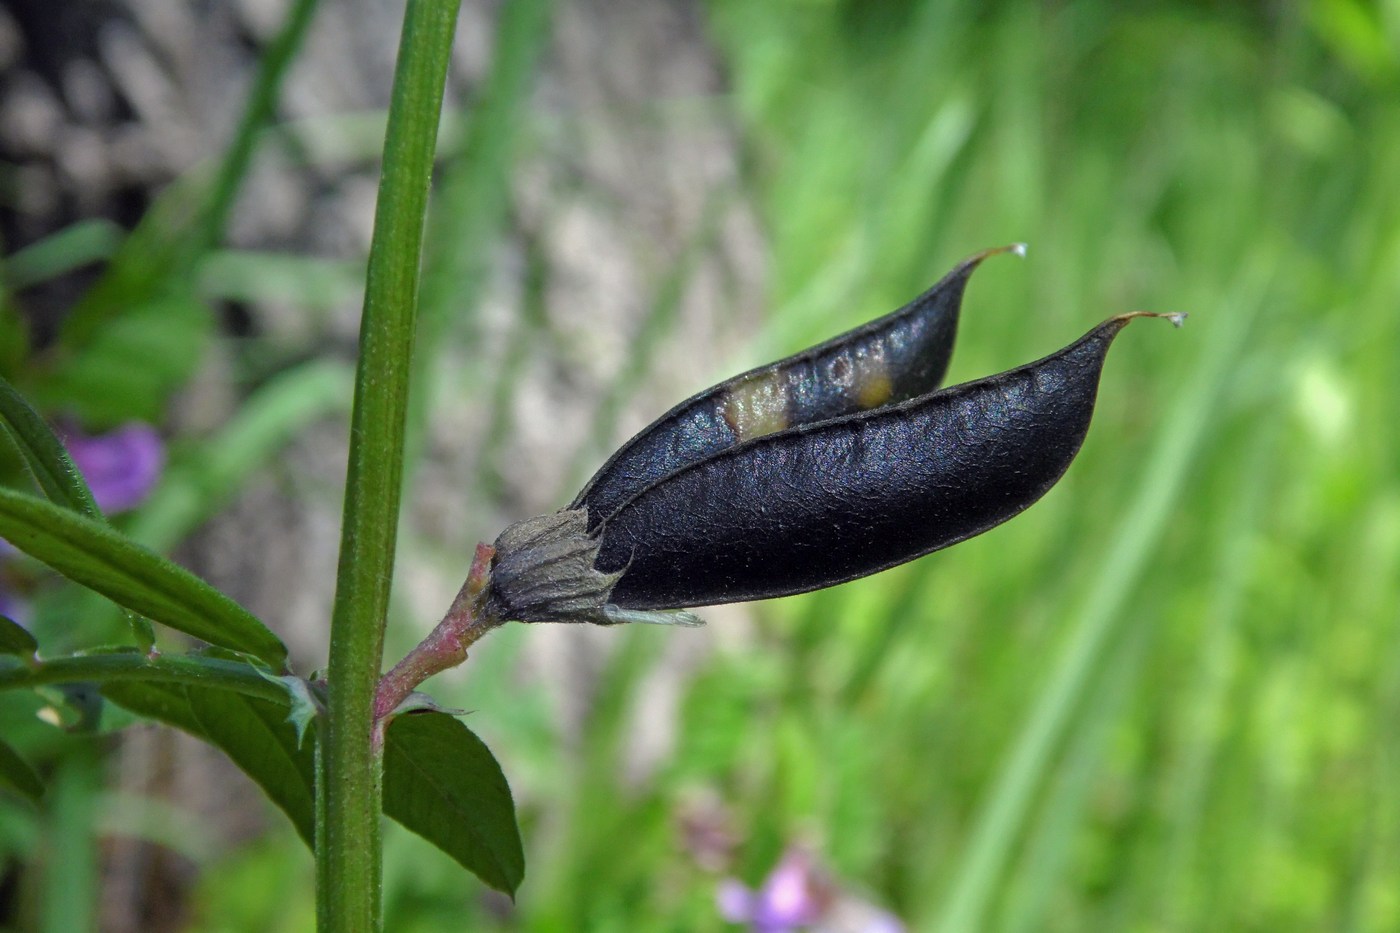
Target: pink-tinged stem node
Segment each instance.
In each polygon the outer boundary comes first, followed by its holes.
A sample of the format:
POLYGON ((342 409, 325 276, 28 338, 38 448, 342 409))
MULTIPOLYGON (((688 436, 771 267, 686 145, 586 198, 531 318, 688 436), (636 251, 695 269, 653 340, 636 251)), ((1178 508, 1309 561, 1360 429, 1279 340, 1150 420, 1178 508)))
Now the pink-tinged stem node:
POLYGON ((459 665, 467 658, 468 648, 488 631, 503 621, 482 610, 482 597, 490 578, 490 565, 495 552, 490 545, 482 543, 477 546, 470 572, 445 616, 433 631, 381 679, 376 692, 374 708, 376 744, 380 743, 386 721, 417 686, 432 675, 459 665))

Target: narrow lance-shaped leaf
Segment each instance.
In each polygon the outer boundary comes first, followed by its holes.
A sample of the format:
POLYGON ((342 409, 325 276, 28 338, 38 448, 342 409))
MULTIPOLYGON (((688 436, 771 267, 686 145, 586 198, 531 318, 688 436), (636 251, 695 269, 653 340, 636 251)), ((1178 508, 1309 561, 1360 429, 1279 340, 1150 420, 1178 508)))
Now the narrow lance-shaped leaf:
POLYGON ((425 837, 490 886, 513 895, 524 877, 524 857, 509 786, 489 749, 460 721, 443 713, 427 712, 396 716, 388 727, 385 747, 384 812, 409 829, 425 837))
POLYGON ((38 645, 32 634, 26 629, 13 620, 5 616, 0 616, 0 653, 24 657, 32 657, 38 649, 38 645))
POLYGON ((1137 313, 1108 319, 1077 342, 1037 362, 995 376, 943 390, 897 405, 769 435, 737 446, 675 472, 631 499, 610 517, 602 531, 597 570, 622 573, 609 600, 623 609, 645 610, 759 599, 810 591, 865 576, 975 536, 1013 517, 1043 496, 1063 474, 1078 451, 1090 423, 1104 358, 1114 338, 1137 313))
POLYGON ((0 784, 23 796, 31 802, 38 803, 44 792, 44 787, 41 779, 31 766, 8 744, 0 741, 0 784))
POLYGON ((962 299, 969 277, 987 257, 1006 252, 1024 253, 1023 244, 982 251, 961 263, 931 288, 898 310, 789 357, 730 378, 680 403, 623 445, 578 494, 570 509, 587 509, 589 529, 595 529, 630 498, 669 473, 748 440, 779 431, 897 403, 926 394, 941 385, 953 351, 962 299))
POLYGON ((87 484, 62 443, 44 420, 8 382, 0 377, 0 413, 40 488, 48 498, 86 516, 100 519, 101 513, 87 484))
POLYGON ((14 490, 0 489, 0 537, 78 583, 102 594, 123 606, 209 643, 256 656, 280 670, 286 665, 286 647, 255 617, 218 590, 181 567, 129 539, 107 525, 14 490))
MULTIPOLYGON (((86 481, 63 443, 44 420, 12 386, 0 378, 0 415, 8 426, 40 488, 49 499, 78 513, 97 520, 104 518, 86 481)), ((154 634, 148 621, 138 615, 128 613, 128 622, 139 645, 146 650, 154 643, 154 634)))

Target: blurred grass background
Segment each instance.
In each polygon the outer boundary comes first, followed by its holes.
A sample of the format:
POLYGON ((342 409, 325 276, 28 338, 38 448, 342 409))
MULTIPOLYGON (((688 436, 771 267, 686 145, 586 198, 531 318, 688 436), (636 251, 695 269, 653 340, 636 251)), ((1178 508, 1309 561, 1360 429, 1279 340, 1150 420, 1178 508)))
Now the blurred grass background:
MULTIPOLYGON (((1400 5, 1393 1, 996 3, 713 0, 699 11, 724 73, 725 91, 706 100, 656 100, 655 121, 717 121, 742 140, 741 187, 711 196, 751 202, 763 234, 764 314, 712 376, 800 348, 901 304, 975 249, 1027 240, 1028 260, 994 259, 969 286, 953 381, 1007 369, 1064 345, 1110 314, 1135 309, 1190 312, 1185 330, 1138 323, 1113 348, 1089 442, 1063 482, 1022 518, 949 551, 832 591, 757 606, 728 636, 724 612, 703 632, 614 631, 567 730, 539 694, 518 687, 515 664, 541 632, 521 626, 491 636, 458 676, 428 686, 446 704, 463 706, 502 762, 524 814, 528 878, 513 909, 492 898, 426 843, 391 832, 385 872, 388 929, 719 930, 713 894, 721 874, 758 884, 789 845, 807 845, 843 884, 921 931, 1396 930, 1400 925, 1400 347, 1400 5), (638 777, 628 756, 642 726, 664 730, 666 754, 638 777), (665 665, 672 640, 704 639, 708 651, 679 671, 665 665), (657 678, 675 680, 676 721, 656 698, 657 678), (706 860, 705 831, 729 854, 706 860)), ((475 318, 452 318, 485 290, 490 252, 512 215, 512 175, 558 131, 527 104, 554 15, 549 3, 517 2, 503 6, 487 91, 467 113, 465 141, 445 162, 425 296, 425 379, 460 353, 479 360, 475 318)), ((192 929, 308 930, 313 906, 309 857, 281 824, 272 833, 229 851, 201 856, 192 929)), ((675 401, 640 390, 680 337, 680 299, 695 268, 685 252, 657 276, 656 299, 571 468, 580 482, 624 434, 622 411, 647 419, 675 401)), ((489 428, 465 509, 496 508, 531 357, 566 354, 546 315, 522 313, 471 386, 489 428)), ((332 403, 339 378, 321 368, 263 407, 278 428, 332 403)), ((218 254, 202 268, 241 283, 273 279, 286 257, 218 254)), ((466 555, 420 533, 404 555, 466 570, 466 555)), ((227 487, 246 471, 232 443, 199 450, 227 487)), ((116 804, 76 773, 63 792, 81 815, 116 804)), ((404 651, 427 626, 406 604, 389 643, 404 651)), ((341 288, 339 266, 308 262, 290 271, 341 288)), ((207 509, 189 507, 159 531, 167 547, 207 509)), ((526 255, 520 306, 528 311, 535 268, 526 255)), ((421 393, 420 426, 434 419, 432 394, 421 393)))

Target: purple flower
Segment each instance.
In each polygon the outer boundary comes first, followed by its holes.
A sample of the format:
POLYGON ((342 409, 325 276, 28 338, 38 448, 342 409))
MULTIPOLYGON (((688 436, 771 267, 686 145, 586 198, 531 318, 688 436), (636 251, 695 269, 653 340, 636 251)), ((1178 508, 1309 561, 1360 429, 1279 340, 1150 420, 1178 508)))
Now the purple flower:
POLYGON ((28 626, 30 615, 28 601, 15 592, 4 566, 7 561, 19 552, 6 540, 0 537, 0 614, 23 626, 28 626))
POLYGON ((811 855, 802 849, 790 848, 758 890, 751 890, 737 880, 727 879, 721 883, 717 899, 721 915, 729 922, 747 924, 754 933, 790 933, 802 929, 823 933, 904 933, 904 925, 891 914, 841 891, 830 877, 818 869, 811 855))
POLYGON ((159 435, 151 426, 133 421, 103 435, 87 435, 75 430, 66 432, 65 443, 75 464, 84 476, 99 507, 106 512, 118 512, 130 509, 141 503, 157 482, 164 464, 164 447, 159 435))
POLYGON ((754 892, 732 878, 722 882, 718 895, 720 912, 726 920, 736 923, 747 923, 755 933, 785 933, 813 923, 820 917, 831 892, 828 886, 816 874, 810 856, 802 850, 790 848, 759 889, 754 892))
POLYGON ((0 615, 5 617, 21 625, 26 625, 29 620, 29 607, 28 603, 14 594, 10 593, 4 588, 3 581, 0 581, 0 615))
MULTIPOLYGON (((105 434, 88 435, 74 428, 63 432, 65 445, 74 463, 86 480, 97 504, 105 512, 118 512, 130 509, 141 503, 157 482, 164 464, 164 446, 157 432, 149 425, 133 422, 105 434)), ((0 613, 22 624, 28 622, 29 602, 4 576, 0 574, 0 613)), ((0 538, 0 565, 16 554, 14 546, 0 538)))

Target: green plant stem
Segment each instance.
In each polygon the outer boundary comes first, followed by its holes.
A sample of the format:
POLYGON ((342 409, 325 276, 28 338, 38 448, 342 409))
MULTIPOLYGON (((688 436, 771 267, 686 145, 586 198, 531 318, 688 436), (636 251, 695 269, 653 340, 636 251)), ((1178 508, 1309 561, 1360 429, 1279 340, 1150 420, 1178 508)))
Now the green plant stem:
POLYGON ((340 555, 329 651, 327 712, 318 749, 316 842, 318 930, 371 932, 380 928, 381 843, 380 838, 380 762, 372 747, 373 702, 382 657, 383 633, 394 560, 403 459, 404 434, 424 220, 443 91, 459 0, 408 0, 391 101, 362 320, 340 555))
POLYGON ((103 778, 101 762, 92 746, 73 749, 57 765, 47 807, 39 902, 40 922, 28 928, 50 933, 97 929, 99 875, 96 830, 97 800, 103 778))
POLYGON ((180 656, 154 656, 134 651, 126 653, 63 657, 26 666, 0 670, 0 691, 54 684, 89 682, 98 684, 123 681, 162 682, 217 688, 285 704, 288 697, 285 687, 258 674, 248 664, 216 658, 180 656))

